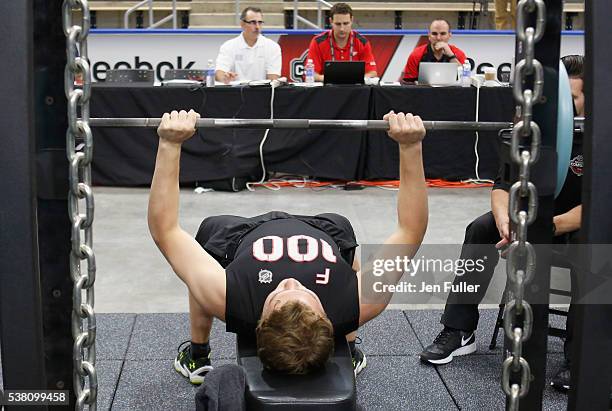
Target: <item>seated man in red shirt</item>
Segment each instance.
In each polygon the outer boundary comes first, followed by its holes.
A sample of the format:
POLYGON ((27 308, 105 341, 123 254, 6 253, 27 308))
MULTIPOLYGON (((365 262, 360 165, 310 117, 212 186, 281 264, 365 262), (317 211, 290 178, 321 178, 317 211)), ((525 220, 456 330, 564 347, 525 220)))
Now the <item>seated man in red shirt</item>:
POLYGON ((365 77, 377 77, 376 64, 372 51, 371 45, 367 39, 352 29, 353 17, 352 7, 345 3, 336 3, 330 10, 330 22, 332 26, 332 30, 324 32, 314 37, 310 43, 308 55, 307 59, 312 59, 314 64, 315 77, 315 81, 323 81, 324 77, 324 65, 325 61, 365 61, 365 77))
POLYGON ((429 30, 429 43, 416 47, 410 55, 399 81, 417 81, 419 72, 419 64, 422 62, 453 62, 461 65, 466 61, 466 56, 464 52, 455 46, 448 43, 452 35, 449 21, 442 19, 436 19, 431 24, 429 30))

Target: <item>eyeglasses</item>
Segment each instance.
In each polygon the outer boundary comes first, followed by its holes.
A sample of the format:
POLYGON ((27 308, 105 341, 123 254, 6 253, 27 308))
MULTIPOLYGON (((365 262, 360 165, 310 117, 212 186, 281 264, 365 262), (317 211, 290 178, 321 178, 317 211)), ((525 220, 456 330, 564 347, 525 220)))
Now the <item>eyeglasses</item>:
POLYGON ((259 25, 264 25, 264 21, 258 20, 245 20, 243 19, 242 21, 247 24, 254 26, 259 25))

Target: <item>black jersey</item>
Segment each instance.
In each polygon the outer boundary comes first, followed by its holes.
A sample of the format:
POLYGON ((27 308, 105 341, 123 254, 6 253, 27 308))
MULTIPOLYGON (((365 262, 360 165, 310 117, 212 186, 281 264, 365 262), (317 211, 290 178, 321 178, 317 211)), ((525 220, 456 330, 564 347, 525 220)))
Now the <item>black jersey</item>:
POLYGON ((337 336, 347 334, 358 328, 359 310, 358 284, 356 274, 349 263, 343 258, 336 242, 328 233, 306 222, 296 218, 285 218, 263 222, 243 236, 238 245, 232 260, 226 267, 226 328, 231 332, 253 334, 260 318, 265 300, 281 281, 287 278, 295 278, 306 287, 318 295, 337 336))

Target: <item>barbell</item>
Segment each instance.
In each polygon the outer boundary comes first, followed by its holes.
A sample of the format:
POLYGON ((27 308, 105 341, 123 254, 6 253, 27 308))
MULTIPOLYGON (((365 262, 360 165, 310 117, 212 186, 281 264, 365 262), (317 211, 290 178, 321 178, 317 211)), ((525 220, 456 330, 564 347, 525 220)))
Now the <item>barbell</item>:
MULTIPOLYGON (((385 120, 348 120, 326 119, 251 119, 201 118, 196 121, 196 127, 206 129, 210 128, 253 129, 316 129, 353 130, 389 130, 389 123, 385 120)), ((423 121, 426 130, 487 131, 498 131, 504 129, 509 129, 513 128, 513 123, 507 122, 446 121, 423 121)), ((161 122, 161 118, 90 118, 88 124, 92 127, 158 127, 161 122)), ((574 131, 582 131, 584 126, 584 117, 574 117, 574 131)))

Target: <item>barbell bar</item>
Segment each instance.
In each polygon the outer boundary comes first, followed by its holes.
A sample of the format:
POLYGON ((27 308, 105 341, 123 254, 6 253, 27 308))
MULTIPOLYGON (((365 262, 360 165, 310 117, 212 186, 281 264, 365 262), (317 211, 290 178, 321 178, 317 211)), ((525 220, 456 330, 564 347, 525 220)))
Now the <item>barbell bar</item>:
MULTIPOLYGON (((196 121, 196 128, 230 128, 253 129, 333 129, 356 130, 389 130, 388 120, 362 120, 308 119, 238 119, 216 118, 201 118, 196 121)), ((498 131, 504 129, 509 129, 513 128, 513 123, 507 122, 447 121, 423 121, 426 130, 487 131, 498 131)), ((161 122, 161 118, 89 118, 90 127, 113 127, 117 128, 130 127, 158 127, 161 122)), ((583 131, 584 117, 575 117, 573 129, 583 131)))

